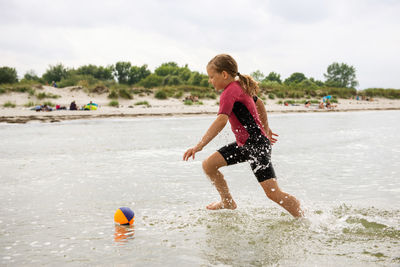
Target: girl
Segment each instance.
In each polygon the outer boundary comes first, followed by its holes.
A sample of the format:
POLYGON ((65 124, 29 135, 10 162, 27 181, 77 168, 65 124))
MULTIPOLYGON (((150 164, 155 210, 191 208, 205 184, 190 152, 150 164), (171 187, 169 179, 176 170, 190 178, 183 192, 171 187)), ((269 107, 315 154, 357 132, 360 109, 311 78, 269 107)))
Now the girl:
POLYGON ((223 175, 218 169, 222 167, 246 161, 250 162, 254 174, 268 197, 280 205, 296 218, 303 215, 298 199, 280 190, 271 161, 271 143, 278 141, 272 136, 278 136, 269 129, 266 111, 262 101, 257 98, 258 84, 249 76, 240 74, 235 60, 227 54, 221 54, 214 57, 207 65, 209 80, 216 90, 223 90, 221 95, 218 116, 197 145, 189 149, 184 153, 183 160, 187 161, 190 157, 195 158, 195 154, 203 149, 225 126, 228 120, 237 141, 221 148, 203 161, 203 170, 208 175, 215 186, 221 197, 221 201, 209 204, 206 208, 211 210, 224 209, 236 209, 237 205, 233 199, 223 175))

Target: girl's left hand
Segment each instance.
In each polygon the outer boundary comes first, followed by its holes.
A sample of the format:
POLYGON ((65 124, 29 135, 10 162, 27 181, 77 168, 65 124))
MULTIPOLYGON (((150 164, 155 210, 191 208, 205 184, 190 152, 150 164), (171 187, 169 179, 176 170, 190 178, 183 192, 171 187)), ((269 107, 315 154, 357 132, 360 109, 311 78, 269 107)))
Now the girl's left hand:
POLYGON ((272 136, 280 136, 278 135, 274 133, 273 133, 271 129, 268 129, 267 133, 267 137, 268 137, 272 145, 278 141, 277 139, 272 136))
POLYGON ((190 148, 184 153, 183 160, 186 161, 191 157, 194 159, 195 159, 195 153, 198 153, 196 152, 201 151, 201 147, 200 149, 198 146, 194 146, 196 147, 190 148))

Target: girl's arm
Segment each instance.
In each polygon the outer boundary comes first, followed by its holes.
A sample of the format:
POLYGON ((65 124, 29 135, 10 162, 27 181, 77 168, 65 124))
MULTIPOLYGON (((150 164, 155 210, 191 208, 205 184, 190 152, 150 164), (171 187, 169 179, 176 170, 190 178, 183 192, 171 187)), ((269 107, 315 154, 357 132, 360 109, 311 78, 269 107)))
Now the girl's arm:
POLYGON ((210 141, 218 135, 220 131, 224 128, 227 123, 229 117, 227 115, 223 114, 219 114, 215 121, 212 124, 202 138, 198 144, 192 148, 188 149, 185 153, 183 157, 183 160, 187 161, 190 157, 195 158, 195 153, 202 150, 210 141))
POLYGON ((267 112, 263 103, 261 99, 259 98, 258 97, 256 104, 258 115, 259 113, 260 120, 265 131, 272 144, 276 142, 278 140, 274 138, 272 137, 274 136, 278 136, 277 134, 273 133, 269 127, 268 121, 267 112))

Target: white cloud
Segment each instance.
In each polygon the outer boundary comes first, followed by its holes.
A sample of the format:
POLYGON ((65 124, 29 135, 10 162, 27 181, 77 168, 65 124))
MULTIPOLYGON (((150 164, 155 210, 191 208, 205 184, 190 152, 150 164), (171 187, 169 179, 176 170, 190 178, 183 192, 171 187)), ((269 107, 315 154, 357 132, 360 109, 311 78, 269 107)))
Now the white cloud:
POLYGON ((248 73, 258 69, 266 74, 271 71, 279 72, 284 79, 294 72, 302 72, 307 76, 322 79, 327 66, 333 62, 344 62, 356 67, 360 88, 377 86, 384 87, 400 88, 400 82, 397 77, 400 59, 400 23, 397 15, 400 11, 399 1, 357 0, 346 0, 326 1, 311 0, 263 1, 259 0, 213 1, 154 0, 148 1, 86 1, 46 0, 32 1, 16 0, 12 1, 0 1, 0 65, 15 67, 21 77, 27 70, 33 69, 39 74, 43 73, 49 65, 61 62, 66 66, 75 67, 85 64, 109 65, 121 60, 131 61, 135 65, 148 64, 152 70, 163 62, 174 61, 181 65, 188 63, 191 69, 203 72, 208 60, 218 53, 230 53, 237 59, 241 73, 248 73))

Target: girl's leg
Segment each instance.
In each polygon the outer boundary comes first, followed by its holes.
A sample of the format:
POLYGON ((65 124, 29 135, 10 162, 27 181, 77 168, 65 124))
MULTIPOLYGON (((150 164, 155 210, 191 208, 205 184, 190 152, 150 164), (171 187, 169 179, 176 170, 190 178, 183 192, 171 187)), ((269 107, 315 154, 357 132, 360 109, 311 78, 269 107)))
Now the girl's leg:
POLYGON ((268 197, 269 198, 280 205, 284 208, 292 215, 295 217, 301 217, 304 215, 303 212, 300 207, 300 202, 293 196, 282 191, 281 191, 275 178, 274 178, 261 182, 260 184, 268 197))
POLYGON ((218 170, 220 167, 227 166, 227 163, 223 157, 219 152, 215 152, 205 160, 204 160, 202 165, 203 169, 206 174, 210 179, 215 186, 221 197, 221 201, 209 204, 206 208, 211 210, 224 209, 236 209, 236 204, 233 199, 229 191, 229 189, 222 173, 218 170))

